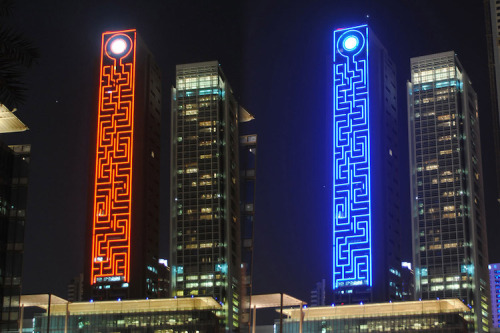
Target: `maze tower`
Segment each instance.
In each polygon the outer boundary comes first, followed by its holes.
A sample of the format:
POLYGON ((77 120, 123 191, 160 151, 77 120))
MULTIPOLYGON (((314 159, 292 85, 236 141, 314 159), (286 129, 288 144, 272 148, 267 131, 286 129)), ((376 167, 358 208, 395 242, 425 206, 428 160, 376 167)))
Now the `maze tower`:
POLYGON ((154 297, 156 292, 158 249, 159 154, 160 94, 159 71, 144 45, 139 41, 135 29, 103 33, 102 40, 98 109, 97 118, 95 161, 92 178, 93 187, 91 191, 91 232, 89 268, 90 299, 108 299, 144 297, 154 297))
POLYGON ((399 228, 397 162, 397 121, 395 71, 386 51, 367 26, 362 26, 336 30, 334 34, 333 85, 333 238, 333 286, 336 302, 353 303, 399 299, 400 287, 399 228))

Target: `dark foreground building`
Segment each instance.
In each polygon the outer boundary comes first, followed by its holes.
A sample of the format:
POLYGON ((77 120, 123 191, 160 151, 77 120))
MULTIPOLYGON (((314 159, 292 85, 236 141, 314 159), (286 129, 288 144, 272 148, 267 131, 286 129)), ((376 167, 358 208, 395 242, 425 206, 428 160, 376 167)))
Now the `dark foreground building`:
MULTIPOLYGON (((283 320, 283 333, 299 333, 302 325, 302 333, 322 333, 333 332, 337 333, 398 331, 403 332, 474 332, 474 330, 468 330, 468 323, 465 318, 471 310, 459 300, 455 299, 442 300, 384 303, 373 304, 318 307, 285 310, 284 314, 289 317, 283 320), (300 320, 301 314, 304 319, 300 320)), ((275 323, 275 333, 280 332, 280 322, 278 319, 275 323)))
POLYGON ((157 293, 158 236, 159 232, 160 127, 160 72, 150 52, 134 30, 103 32, 102 41, 98 107, 96 120, 95 149, 91 178, 90 201, 85 273, 86 299, 100 300, 155 297, 157 293))
POLYGON ((0 326, 0 332, 17 332, 20 315, 20 301, 22 282, 22 273, 24 246, 24 238, 27 198, 30 155, 30 145, 24 145, 8 146, 0 142, 0 311, 1 315, 0 326))
POLYGON ((396 80, 395 67, 386 50, 368 27, 365 25, 337 30, 334 33, 333 86, 333 275, 334 303, 382 302, 402 299, 401 279, 398 158, 396 80))
POLYGON ((196 297, 198 298, 140 300, 118 301, 85 302, 50 305, 50 321, 47 313, 35 316, 34 333, 55 332, 66 332, 70 333, 85 332, 132 332, 136 333, 147 332, 194 333, 213 333, 224 332, 221 321, 214 313, 222 307, 214 299, 206 297, 196 297))

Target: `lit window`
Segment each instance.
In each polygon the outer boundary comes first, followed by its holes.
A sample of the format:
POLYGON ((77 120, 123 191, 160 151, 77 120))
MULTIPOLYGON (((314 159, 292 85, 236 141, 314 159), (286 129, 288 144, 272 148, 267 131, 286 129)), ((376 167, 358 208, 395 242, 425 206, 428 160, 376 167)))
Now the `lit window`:
POLYGON ((208 207, 203 207, 205 208, 201 208, 201 213, 210 213, 212 212, 212 208, 208 207))
POLYGON ((205 155, 200 155, 200 157, 198 158, 203 159, 210 159, 212 158, 212 154, 203 154, 205 155))
POLYGON ((451 140, 451 135, 446 135, 448 136, 443 136, 439 137, 438 141, 442 142, 443 141, 447 141, 451 140))

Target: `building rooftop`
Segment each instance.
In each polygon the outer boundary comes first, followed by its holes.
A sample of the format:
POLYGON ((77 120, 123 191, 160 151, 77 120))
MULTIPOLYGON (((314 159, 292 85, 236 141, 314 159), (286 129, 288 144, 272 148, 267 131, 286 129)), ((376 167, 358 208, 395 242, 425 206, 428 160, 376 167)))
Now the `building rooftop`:
POLYGON ((0 133, 4 133, 19 132, 28 130, 28 126, 27 126, 18 118, 13 114, 17 109, 10 110, 4 105, 0 103, 0 133))
MULTIPOLYGON (((160 299, 138 300, 107 301, 85 302, 69 302, 52 294, 51 301, 51 315, 64 315, 68 311, 73 314, 85 314, 117 312, 123 313, 132 312, 143 312, 147 311, 151 312, 162 311, 182 311, 212 309, 217 310, 223 308, 217 301, 210 297, 204 297, 168 298, 160 299)), ((40 295, 23 295, 20 302, 25 306, 36 306, 47 310, 48 294, 40 295)))
MULTIPOLYGON (((251 298, 251 304, 252 305, 248 306, 248 299, 245 300, 245 305, 248 309, 248 307, 260 309, 263 308, 275 308, 281 306, 281 293, 273 293, 275 294, 252 295, 251 298)), ((299 306, 303 304, 308 304, 301 300, 286 294, 283 294, 283 306, 286 307, 295 306, 299 306)))

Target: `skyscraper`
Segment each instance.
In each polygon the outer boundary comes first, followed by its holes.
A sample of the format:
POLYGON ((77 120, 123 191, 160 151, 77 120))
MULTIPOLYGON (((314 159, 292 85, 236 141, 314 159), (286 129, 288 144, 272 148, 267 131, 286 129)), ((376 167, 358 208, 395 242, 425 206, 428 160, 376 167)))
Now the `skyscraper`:
POLYGON ((453 51, 411 58, 411 81, 408 85, 409 144, 410 154, 412 215, 413 254, 415 277, 415 297, 423 299, 458 298, 472 307, 472 314, 475 320, 475 330, 481 332, 487 330, 489 319, 488 261, 482 175, 477 97, 469 79, 453 51))
POLYGON ((239 326, 240 282, 240 248, 238 134, 238 106, 228 82, 217 61, 179 65, 176 69, 176 86, 172 92, 171 207, 171 239, 172 295, 177 297, 204 296, 212 296, 223 304, 223 314, 227 330, 236 330, 239 326))
POLYGON ((157 280, 159 212, 160 126, 160 72, 150 52, 134 30, 104 32, 102 36, 98 107, 96 121, 96 139, 91 181, 87 256, 84 280, 88 289, 87 298, 98 300, 155 297, 157 290, 157 280))
POLYGON ((336 30, 334 34, 333 85, 333 284, 335 303, 381 302, 401 299, 401 276, 399 208, 396 79, 395 67, 386 50, 367 26, 363 25, 355 27, 336 30))
MULTIPOLYGON (((20 300, 22 284, 22 275, 24 244, 24 238, 27 198, 30 155, 31 145, 24 145, 8 146, 0 142, 0 260, 0 332, 18 332, 18 321, 22 319, 20 313, 20 300)), ((6 122, 2 121, 0 127, 4 126, 6 122)), ((2 128, 2 132, 6 129, 2 128)))
POLYGON ((500 102, 499 104, 500 98, 500 4, 495 0, 484 0, 483 4, 485 12, 486 32, 486 39, 488 55, 488 61, 490 84, 490 95, 492 111, 492 115, 493 141, 495 149, 495 158, 497 181, 497 199, 500 199, 500 102))
POLYGON ((240 202, 241 224, 241 274, 242 278, 241 283, 241 299, 249 301, 242 301, 240 320, 242 331, 245 326, 250 327, 251 311, 250 307, 253 287, 252 281, 253 269, 254 234, 255 212, 256 186, 257 150, 257 135, 252 127, 255 118, 243 108, 239 108, 239 133, 240 137, 239 152, 240 180, 240 202))

